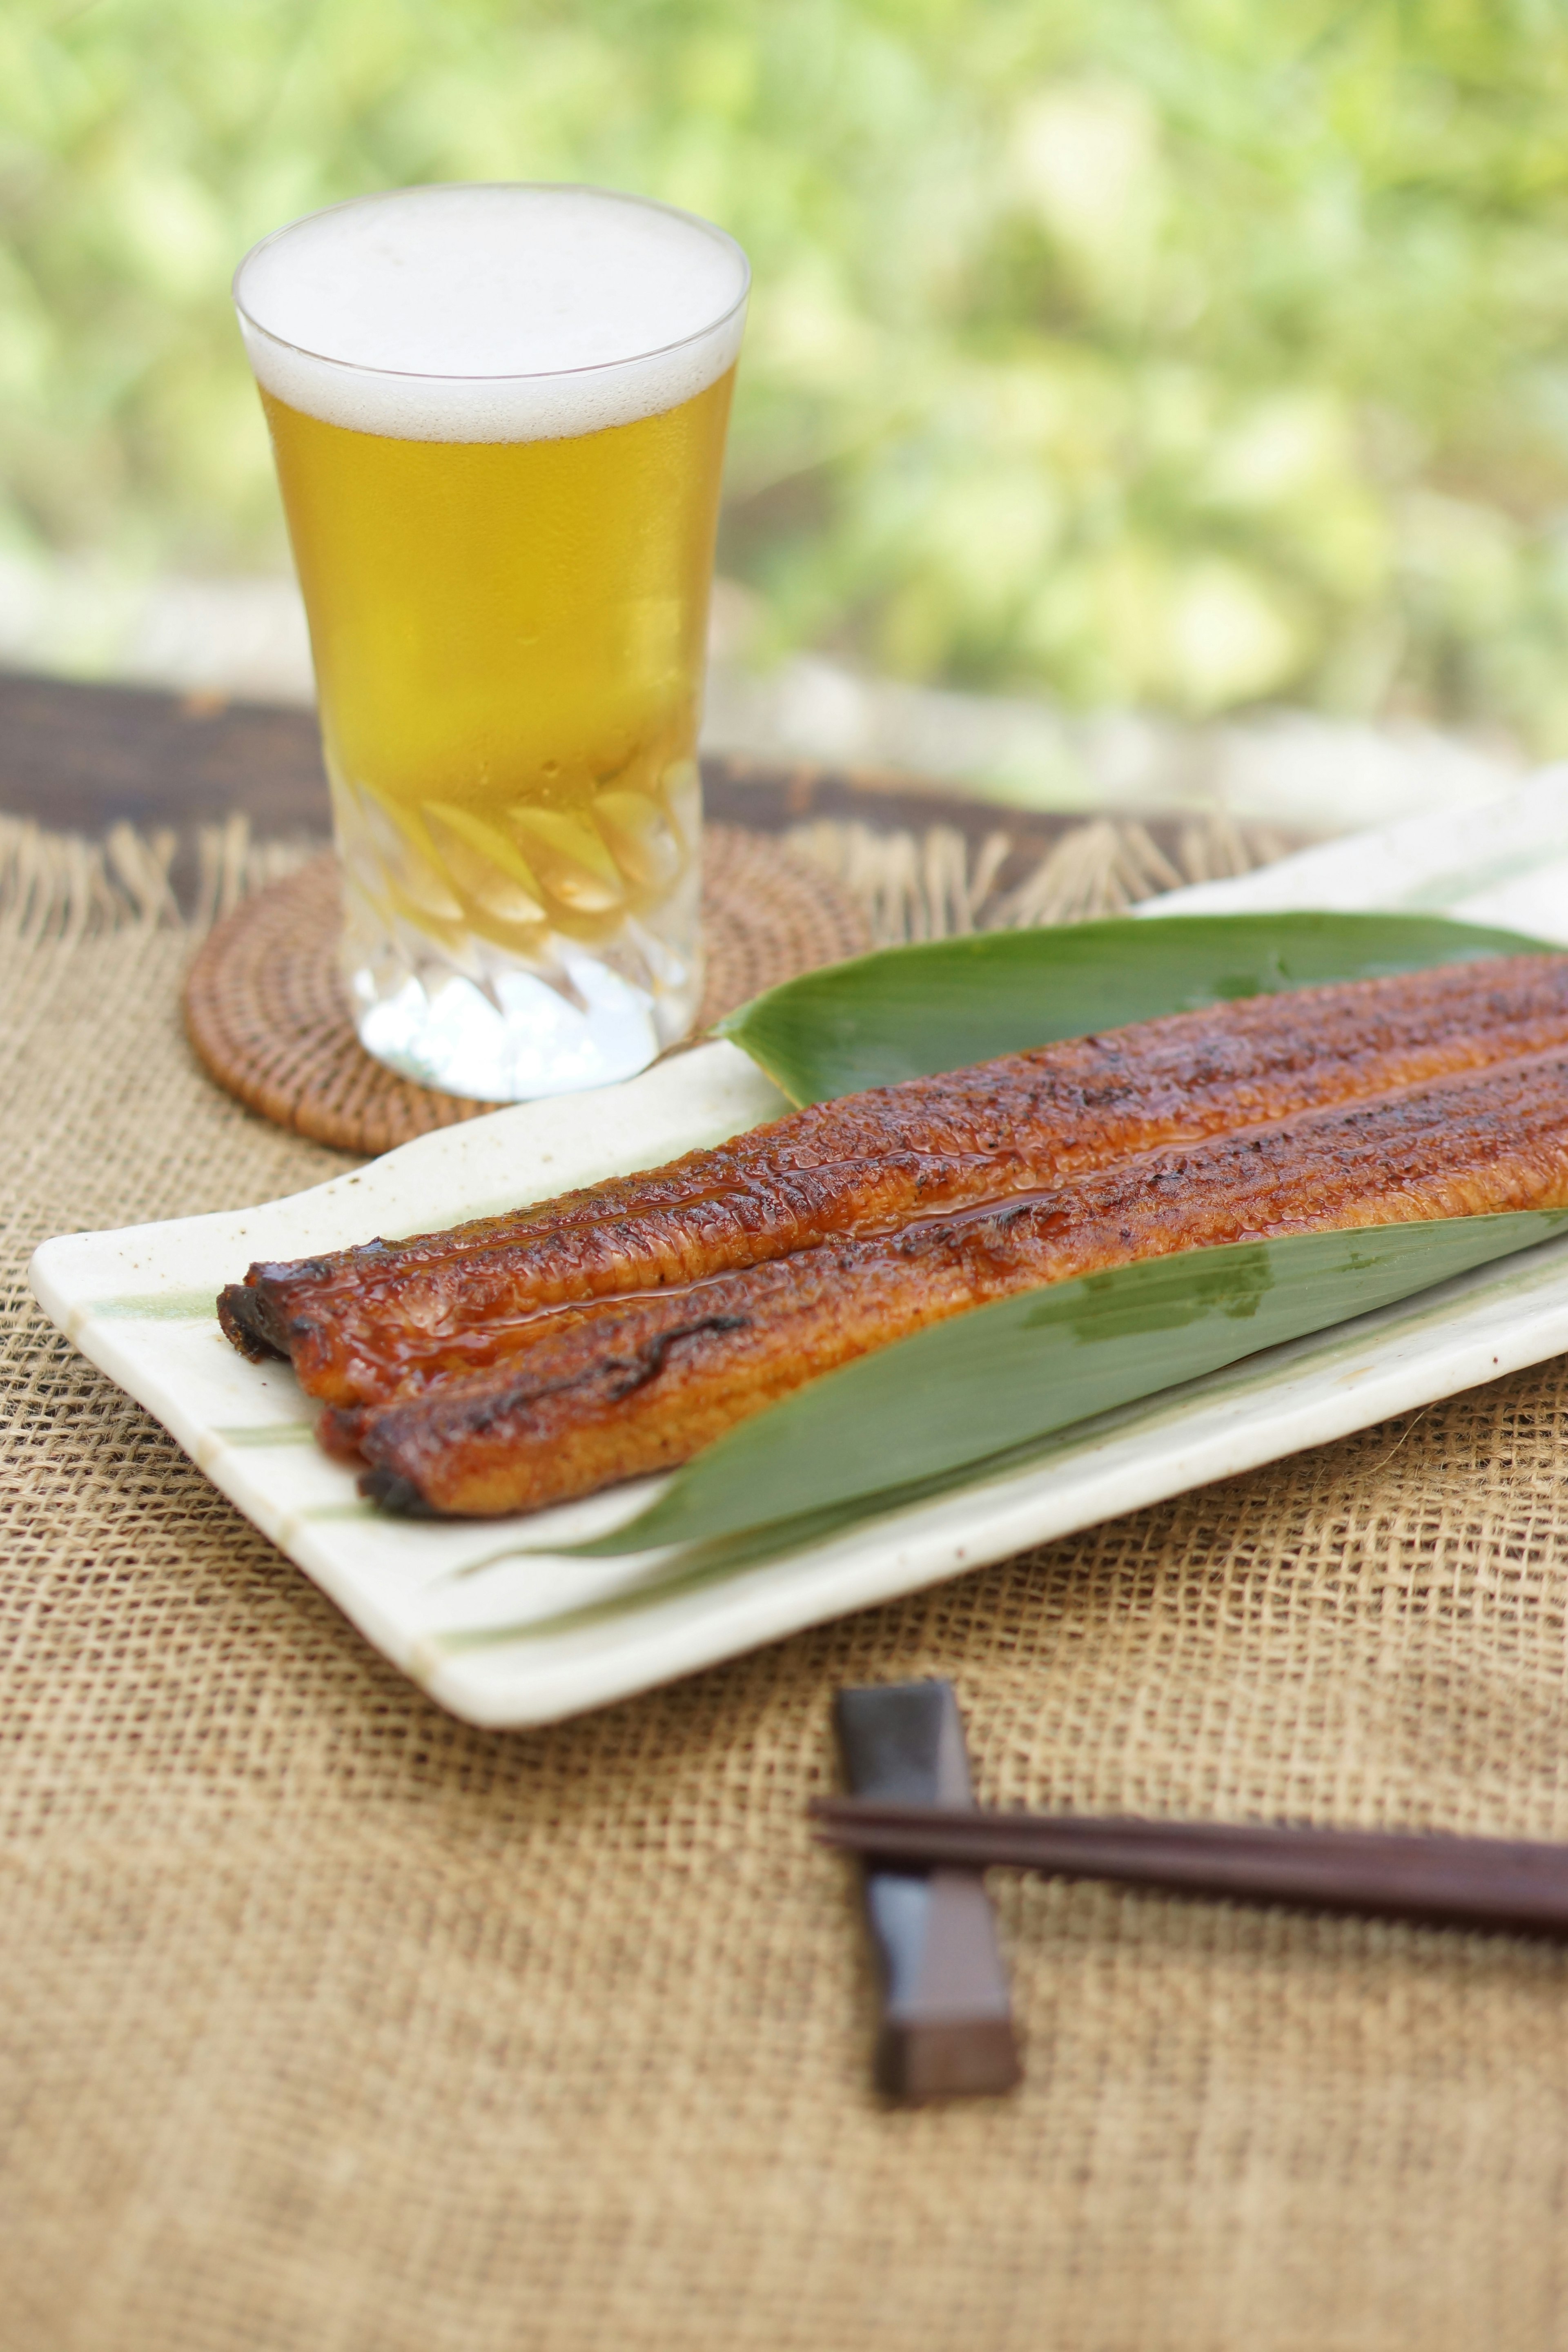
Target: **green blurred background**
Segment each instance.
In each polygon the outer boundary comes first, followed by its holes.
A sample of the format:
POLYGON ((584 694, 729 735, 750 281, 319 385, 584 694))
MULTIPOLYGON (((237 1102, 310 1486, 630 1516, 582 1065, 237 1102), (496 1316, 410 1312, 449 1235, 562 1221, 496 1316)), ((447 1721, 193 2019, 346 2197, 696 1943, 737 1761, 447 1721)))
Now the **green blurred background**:
POLYGON ((732 448, 721 564, 753 591, 752 658, 811 646, 893 677, 1203 716, 1268 700, 1495 730, 1532 753, 1568 750, 1568 23, 1559 0, 1430 0, 1346 6, 1321 0, 14 0, 0 18, 0 549, 22 556, 88 551, 128 568, 254 572, 286 562, 264 436, 227 306, 231 268, 254 238, 298 214, 368 188, 441 178, 580 178, 652 194, 721 220, 752 252, 757 282, 732 448))

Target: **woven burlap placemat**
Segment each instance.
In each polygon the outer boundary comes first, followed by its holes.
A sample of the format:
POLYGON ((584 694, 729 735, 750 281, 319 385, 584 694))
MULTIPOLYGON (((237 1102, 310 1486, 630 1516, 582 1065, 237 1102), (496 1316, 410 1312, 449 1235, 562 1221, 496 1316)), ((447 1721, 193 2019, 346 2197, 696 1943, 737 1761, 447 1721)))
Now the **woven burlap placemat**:
MULTIPOLYGON (((337 861, 329 852, 244 899, 218 923, 197 952, 184 983, 185 1015, 192 1044, 213 1076, 248 1107, 318 1142, 362 1153, 377 1154, 416 1137, 479 1116, 496 1106, 450 1096, 400 1078, 372 1058, 359 1044, 338 961, 342 902, 337 861)), ((870 926, 854 898, 818 864, 792 856, 773 840, 730 826, 708 826, 703 842, 702 917, 706 974, 694 1035, 748 998, 806 971, 861 953, 871 945, 870 926)))
POLYGON ((997 1879, 1002 1926, 1027 2048, 1027 2080, 1010 2101, 895 2114, 867 2088, 873 2000, 847 1867, 811 1846, 801 1808, 832 1777, 828 1700, 844 1682, 950 1675, 988 1801, 1568 1836, 1568 1535, 1562 1367, 1553 1365, 806 1635, 584 1720, 533 1734, 488 1734, 450 1721, 381 1661, 171 1444, 40 1320, 21 1272, 39 1236, 276 1197, 346 1164, 250 1115, 207 1081, 180 1031, 178 992, 194 944, 148 885, 137 896, 64 846, 0 921, 5 1559, 0 1948, 0 2336, 9 2352, 847 2352, 886 2341, 915 2352, 1539 2352, 1562 2341, 1567 2286, 1568 1957, 1552 1946, 997 1879))

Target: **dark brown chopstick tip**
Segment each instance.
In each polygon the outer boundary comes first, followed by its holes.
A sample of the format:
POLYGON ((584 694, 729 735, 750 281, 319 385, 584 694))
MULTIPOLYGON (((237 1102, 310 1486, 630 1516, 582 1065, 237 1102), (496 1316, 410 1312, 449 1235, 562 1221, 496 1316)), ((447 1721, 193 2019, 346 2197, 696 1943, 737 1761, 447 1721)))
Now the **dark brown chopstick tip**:
POLYGON ((998 1865, 1122 1883, 1176 1894, 1357 1913, 1486 1930, 1568 1936, 1568 1846, 1448 1835, 1279 1825, 966 1811, 903 1802, 828 1798, 811 1809, 822 1843, 867 1856, 879 1869, 979 1871, 998 1865))

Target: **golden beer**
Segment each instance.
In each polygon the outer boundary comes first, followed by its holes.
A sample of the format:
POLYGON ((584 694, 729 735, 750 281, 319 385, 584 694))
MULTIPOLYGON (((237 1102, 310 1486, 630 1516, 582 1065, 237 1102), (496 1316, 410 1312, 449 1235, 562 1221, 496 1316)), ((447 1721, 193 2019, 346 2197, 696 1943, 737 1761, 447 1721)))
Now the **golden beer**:
MULTIPOLYGON (((731 293, 720 327, 620 358, 509 373, 455 366, 449 379, 389 367, 384 356, 458 343, 459 358, 577 342, 553 326, 475 321, 478 304, 518 299, 501 266, 455 322, 445 285, 424 289, 436 318, 412 326, 380 296, 369 304, 368 362, 339 362, 268 330, 263 302, 238 283, 310 625, 346 905, 345 963, 362 1037, 394 1067, 456 1091, 500 1099, 604 1082, 642 1066, 690 1025, 700 985, 697 918, 700 798, 696 761, 708 598, 745 266, 707 225, 593 191, 420 190, 374 200, 382 242, 364 266, 373 280, 405 207, 421 214, 416 259, 479 236, 490 250, 584 229, 595 250, 658 215, 653 247, 690 309, 731 293), (679 283, 689 249, 701 256, 697 287, 679 283)), ((539 307, 604 304, 578 238, 569 268, 522 279, 539 307)), ((329 233, 312 259, 317 278, 355 258, 329 233)), ((629 330, 613 318, 585 331, 589 349, 610 348, 629 330)), ((657 332, 645 286, 638 332, 657 332)))

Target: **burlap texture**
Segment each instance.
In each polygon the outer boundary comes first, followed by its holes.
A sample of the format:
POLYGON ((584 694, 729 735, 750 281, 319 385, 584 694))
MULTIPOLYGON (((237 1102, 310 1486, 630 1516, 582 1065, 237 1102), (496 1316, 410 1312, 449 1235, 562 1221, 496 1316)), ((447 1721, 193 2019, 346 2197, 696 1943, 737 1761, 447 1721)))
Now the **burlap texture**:
POLYGON ((41 1324, 20 1278, 27 1248, 46 1233, 236 1204, 312 1181, 342 1162, 252 1118, 200 1076, 179 1034, 175 998, 190 940, 150 903, 140 921, 12 922, 0 942, 5 1289, 4 1839, 0 2341, 11 2352, 816 2351, 893 2343, 915 2352, 1368 2352, 1555 2347, 1565 2339, 1568 1965, 1553 1947, 999 1879, 997 1895, 1027 2044, 1027 2082, 1012 2100, 896 2114, 867 2089, 873 1999, 847 1866, 811 1847, 803 1801, 832 1778, 828 1700, 841 1683, 944 1673, 958 1684, 984 1795, 1006 1801, 1568 1834, 1568 1555, 1560 1366, 1520 1378, 547 1732, 490 1735, 451 1722, 382 1663, 151 1423, 41 1324))

